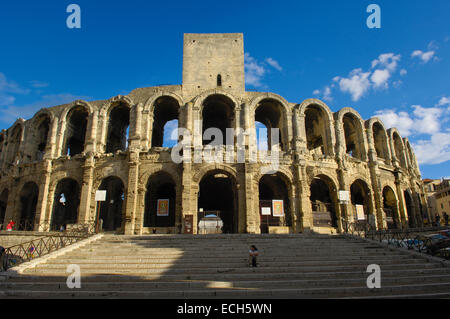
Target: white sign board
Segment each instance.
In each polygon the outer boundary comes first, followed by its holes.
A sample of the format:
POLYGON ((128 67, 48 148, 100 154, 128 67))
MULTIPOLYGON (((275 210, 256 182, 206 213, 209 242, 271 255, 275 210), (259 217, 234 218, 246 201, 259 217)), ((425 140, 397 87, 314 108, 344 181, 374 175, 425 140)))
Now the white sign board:
POLYGON ((261 211, 261 215, 267 216, 265 215, 270 216, 271 214, 271 208, 269 207, 262 207, 261 211))
POLYGON ((357 217, 358 220, 365 220, 365 216, 364 207, 363 205, 356 205, 356 209, 357 217))
POLYGON ((99 202, 103 202, 106 201, 106 197, 107 191, 105 190, 98 190, 100 191, 96 191, 95 197, 95 201, 99 202))
POLYGON ((350 201, 350 195, 349 191, 339 191, 339 199, 342 203, 342 201, 348 201, 346 202, 350 201))

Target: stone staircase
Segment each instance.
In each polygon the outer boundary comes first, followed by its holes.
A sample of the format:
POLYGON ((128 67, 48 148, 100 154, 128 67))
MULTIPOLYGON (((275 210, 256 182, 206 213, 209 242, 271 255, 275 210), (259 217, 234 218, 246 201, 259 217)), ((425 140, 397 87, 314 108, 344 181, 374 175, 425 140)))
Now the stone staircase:
POLYGON ((107 235, 85 246, 26 270, 23 274, 0 283, 0 298, 7 298, 226 298, 354 298, 413 297, 450 298, 450 268, 445 268, 442 264, 423 257, 342 236, 334 236, 314 234, 300 235, 213 235, 197 236, 173 235, 129 236, 107 235), (369 275, 366 271, 369 264, 378 264, 381 268, 381 289, 367 289, 366 280, 369 275), (81 270, 81 289, 67 289, 67 265, 78 264, 81 270), (253 244, 257 246, 261 254, 258 268, 249 268, 248 263, 248 249, 253 244))

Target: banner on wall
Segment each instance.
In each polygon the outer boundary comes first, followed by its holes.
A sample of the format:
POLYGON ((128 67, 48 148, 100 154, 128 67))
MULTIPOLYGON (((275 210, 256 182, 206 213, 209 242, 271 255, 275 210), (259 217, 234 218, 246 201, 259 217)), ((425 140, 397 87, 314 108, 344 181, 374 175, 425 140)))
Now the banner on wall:
POLYGON ((273 200, 272 202, 272 206, 273 216, 276 217, 283 217, 284 215, 284 201, 282 200, 273 200))
POLYGON ((163 217, 165 216, 169 216, 169 199, 158 199, 157 206, 157 216, 163 217))
POLYGON ((362 205, 356 205, 357 220, 363 220, 367 219, 365 217, 364 206, 362 205))

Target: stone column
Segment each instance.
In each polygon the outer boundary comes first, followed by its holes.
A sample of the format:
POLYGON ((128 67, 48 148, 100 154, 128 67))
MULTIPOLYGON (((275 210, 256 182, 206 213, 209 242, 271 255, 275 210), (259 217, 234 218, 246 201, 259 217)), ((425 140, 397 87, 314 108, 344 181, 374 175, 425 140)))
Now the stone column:
POLYGON ((51 178, 52 166, 52 162, 49 160, 43 160, 41 168, 42 173, 41 182, 39 185, 39 194, 38 201, 36 209, 36 213, 35 222, 37 227, 35 227, 35 231, 48 231, 50 226, 49 224, 45 225, 46 220, 48 220, 46 213, 48 211, 48 207, 49 187, 51 178))
POLYGON ((194 221, 196 213, 192 208, 191 203, 193 199, 193 195, 191 190, 192 182, 192 163, 183 163, 182 174, 181 189, 182 195, 181 193, 182 217, 182 233, 186 232, 185 231, 185 219, 187 215, 194 215, 194 221))
POLYGON ((299 230, 303 232, 311 232, 313 229, 313 214, 311 202, 310 198, 311 194, 310 191, 310 187, 307 183, 308 179, 306 171, 306 166, 302 162, 296 169, 296 173, 298 181, 298 205, 300 213, 299 220, 300 225, 299 230))
POLYGON ((88 122, 88 124, 86 134, 86 140, 84 152, 87 154, 90 153, 95 153, 96 149, 97 129, 98 116, 99 112, 98 111, 94 111, 90 116, 88 122))
POLYGON ((246 163, 244 166, 245 177, 244 180, 244 185, 241 185, 242 191, 244 192, 245 200, 246 225, 246 232, 252 234, 260 234, 261 230, 259 214, 259 201, 258 203, 259 195, 259 190, 254 188, 254 185, 256 185, 257 181, 254 181, 253 176, 255 172, 252 168, 251 164, 246 163))
POLYGON ((93 222, 96 218, 95 214, 96 204, 91 202, 92 198, 92 194, 96 191, 93 188, 93 184, 95 164, 95 160, 92 154, 87 157, 83 166, 83 178, 81 190, 81 194, 78 218, 78 222, 81 223, 93 222))
POLYGON ((129 157, 128 188, 126 203, 125 231, 125 235, 134 235, 135 233, 136 227, 139 227, 138 232, 141 231, 142 225, 136 225, 136 221, 137 211, 136 213, 138 199, 139 177, 139 165, 140 167, 139 152, 130 152, 129 157))

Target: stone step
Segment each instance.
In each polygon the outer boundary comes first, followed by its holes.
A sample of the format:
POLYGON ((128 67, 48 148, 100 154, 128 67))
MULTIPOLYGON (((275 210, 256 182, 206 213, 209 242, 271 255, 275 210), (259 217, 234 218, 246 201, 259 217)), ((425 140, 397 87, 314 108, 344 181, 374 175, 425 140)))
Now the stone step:
MULTIPOLYGON (((291 267, 287 266, 283 267, 258 267, 257 270, 252 268, 243 266, 238 268, 228 268, 214 267, 210 268, 176 267, 172 266, 168 267, 164 266, 160 267, 156 266, 152 267, 135 267, 119 268, 112 265, 101 265, 93 267, 82 267, 82 273, 100 273, 123 274, 133 273, 136 274, 145 274, 156 273, 163 274, 182 273, 186 274, 203 273, 224 273, 228 272, 243 273, 247 273, 255 271, 267 273, 274 273, 298 271, 320 272, 341 271, 352 271, 367 270, 367 265, 342 265, 320 266, 303 266, 291 267)), ((35 268, 27 269, 24 273, 55 273, 66 273, 67 265, 40 265, 35 268)), ((433 268, 440 268, 439 264, 429 263, 424 264, 415 264, 416 268, 428 269, 433 268)), ((380 265, 383 269, 388 270, 401 269, 405 268, 405 264, 384 265, 380 265)))
MULTIPOLYGON (((118 282, 84 282, 82 279, 82 291, 104 291, 108 290, 115 291, 148 291, 162 289, 166 290, 175 289, 200 289, 205 288, 209 289, 214 288, 238 288, 245 289, 271 287, 272 288, 286 288, 339 287, 356 287, 366 283, 366 276, 359 276, 356 278, 336 278, 308 280, 265 280, 227 281, 195 280, 173 281, 140 281, 118 282)), ((7 290, 54 290, 59 291, 70 290, 67 286, 65 281, 57 282, 48 282, 39 281, 35 282, 14 282, 0 283, 0 288, 7 290)), ((399 285, 404 284, 412 284, 418 278, 410 277, 383 278, 383 286, 399 285)), ((428 283, 450 283, 450 274, 442 276, 436 275, 422 278, 421 284, 428 283)))
POLYGON ((109 290, 101 291, 88 291, 72 290, 68 291, 58 290, 7 290, 0 291, 0 295, 3 299, 10 298, 112 298, 161 298, 184 299, 211 298, 305 298, 321 298, 368 297, 388 295, 392 298, 396 295, 414 295, 430 293, 437 294, 448 294, 450 290, 450 283, 438 283, 385 285, 380 289, 368 289, 365 284, 358 286, 330 287, 262 289, 207 288, 200 289, 176 290, 139 291, 133 290, 113 291, 109 290))
MULTIPOLYGON (((272 280, 276 279, 285 280, 303 280, 307 279, 314 280, 340 278, 356 278, 362 276, 365 278, 368 276, 364 268, 357 271, 337 272, 333 271, 329 272, 295 272, 273 273, 256 272, 239 273, 231 272, 203 274, 173 274, 151 275, 145 275, 134 273, 130 273, 126 275, 100 274, 82 272, 81 276, 83 282, 123 282, 140 280, 144 281, 153 280, 155 281, 160 280, 172 281, 193 280, 227 281, 264 280, 272 280)), ((382 278, 395 278, 405 276, 412 278, 420 279, 426 276, 450 275, 450 268, 431 268, 429 269, 418 269, 382 270, 382 278)), ((10 282, 55 282, 53 281, 65 282, 68 275, 67 273, 51 273, 46 275, 40 274, 32 275, 28 275, 11 278, 10 282)))

